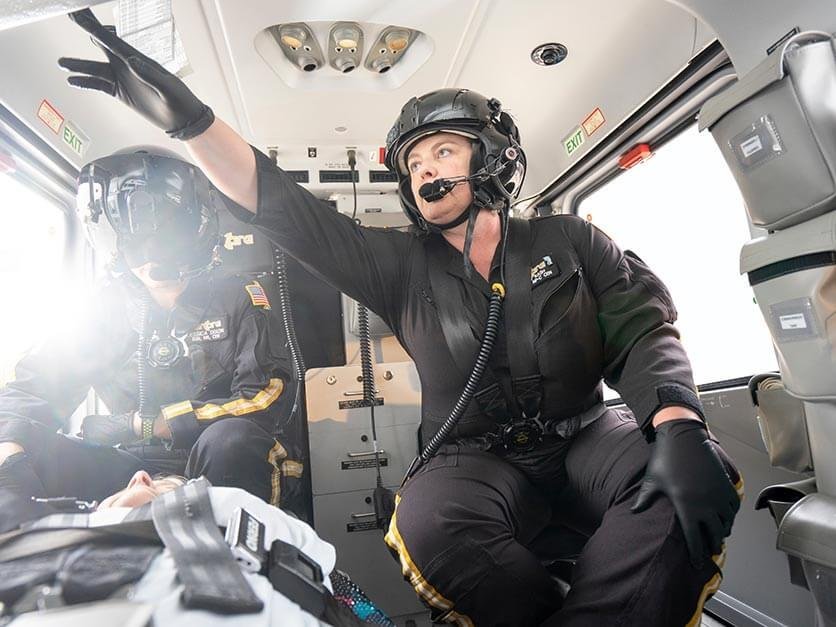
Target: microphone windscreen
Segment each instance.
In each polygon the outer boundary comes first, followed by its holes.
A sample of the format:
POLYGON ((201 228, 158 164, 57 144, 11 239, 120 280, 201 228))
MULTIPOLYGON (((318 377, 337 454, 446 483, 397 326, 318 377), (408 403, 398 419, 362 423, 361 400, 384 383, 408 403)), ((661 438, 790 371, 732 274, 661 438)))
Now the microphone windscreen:
POLYGON ((430 197, 438 193, 439 189, 438 180, 434 181, 425 183, 419 188, 419 194, 422 198, 426 200, 430 197))

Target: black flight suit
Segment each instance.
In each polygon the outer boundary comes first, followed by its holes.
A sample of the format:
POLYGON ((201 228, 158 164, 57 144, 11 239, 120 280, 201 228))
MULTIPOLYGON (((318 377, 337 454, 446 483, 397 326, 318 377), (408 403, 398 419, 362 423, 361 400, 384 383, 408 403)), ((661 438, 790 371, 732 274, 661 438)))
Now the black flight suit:
POLYGON ((301 471, 296 454, 273 437, 291 412, 294 386, 281 329, 260 284, 237 277, 222 278, 212 273, 193 278, 170 312, 159 307, 131 274, 112 279, 96 294, 91 311, 75 326, 58 319, 53 337, 24 357, 16 367, 16 378, 0 391, 0 441, 14 441, 24 446, 27 462, 16 461, 14 472, 0 472, 0 487, 31 489, 32 481, 22 479, 21 468, 31 467, 42 484, 42 496, 75 496, 85 500, 98 500, 123 488, 136 470, 207 477, 213 484, 243 488, 273 504, 279 504, 284 486, 296 488, 301 471), (144 381, 151 411, 163 415, 171 431, 171 442, 141 441, 116 448, 96 445, 57 433, 93 387, 112 415, 138 411, 138 341, 143 307, 147 307, 147 340, 173 335, 185 341, 188 354, 166 370, 146 365, 144 381))
MULTIPOLYGON (((667 289, 637 256, 622 252, 603 232, 574 215, 533 219, 530 264, 532 270, 531 317, 543 387, 542 416, 549 420, 552 432, 533 453, 511 455, 495 444, 496 423, 473 402, 445 447, 403 488, 385 541, 399 556, 405 578, 438 615, 462 625, 532 625, 544 620, 561 625, 683 625, 699 618, 703 601, 719 587, 722 554, 699 570, 691 566, 685 542, 670 500, 661 498, 641 514, 630 513, 651 450, 643 434, 655 412, 667 405, 684 405, 702 414, 689 363, 673 324, 677 314, 667 289), (560 596, 542 563, 550 549, 539 544, 556 525, 590 537, 576 566, 572 588, 560 610, 560 596), (602 379, 619 392, 631 411, 607 409, 602 403, 602 379)), ((383 317, 414 361, 421 379, 423 441, 431 437, 450 412, 469 374, 459 370, 445 341, 428 274, 427 251, 444 256, 447 272, 455 277, 463 312, 477 339, 483 335, 490 292, 482 276, 466 277, 460 253, 438 236, 420 237, 410 233, 364 228, 320 202, 257 151, 258 205, 255 216, 236 206, 235 214, 261 228, 274 242, 333 285, 383 317)), ((505 337, 500 336, 490 365, 499 378, 508 370, 505 337)), ((491 271, 491 281, 498 279, 498 250, 491 271)))

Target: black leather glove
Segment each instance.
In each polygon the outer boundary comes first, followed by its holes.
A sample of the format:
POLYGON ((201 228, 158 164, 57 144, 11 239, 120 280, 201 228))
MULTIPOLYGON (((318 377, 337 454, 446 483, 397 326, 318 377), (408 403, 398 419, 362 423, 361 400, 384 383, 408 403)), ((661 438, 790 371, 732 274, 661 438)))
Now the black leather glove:
POLYGON ((85 441, 105 446, 113 446, 118 444, 134 442, 139 439, 133 428, 134 413, 126 413, 115 415, 88 415, 83 419, 81 427, 81 436, 85 441))
POLYGON ((740 506, 740 497, 736 486, 742 487, 742 481, 734 466, 716 441, 712 439, 701 420, 679 419, 662 423, 656 429, 656 436, 645 476, 632 511, 637 513, 646 510, 658 495, 666 495, 672 502, 684 534, 692 564, 699 569, 707 557, 721 552, 723 539, 730 534, 733 521, 740 506))
POLYGON ((103 62, 73 58, 59 58, 58 65, 67 70, 81 75, 68 77, 69 84, 79 88, 101 91, 117 98, 175 139, 188 140, 204 132, 214 122, 214 115, 211 109, 199 100, 180 79, 160 65, 119 38, 112 27, 102 25, 89 9, 70 13, 70 18, 91 35, 91 39, 105 54, 109 61, 103 62))

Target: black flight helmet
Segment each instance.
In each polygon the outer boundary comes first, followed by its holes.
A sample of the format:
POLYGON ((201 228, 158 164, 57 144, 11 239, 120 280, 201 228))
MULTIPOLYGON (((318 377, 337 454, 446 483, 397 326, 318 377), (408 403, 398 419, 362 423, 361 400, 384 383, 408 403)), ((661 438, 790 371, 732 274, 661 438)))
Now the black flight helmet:
POLYGON ((162 278, 183 278, 201 273, 214 265, 218 236, 217 197, 208 179, 200 169, 184 160, 177 153, 154 147, 132 147, 88 163, 81 169, 78 180, 77 207, 89 240, 98 254, 120 266, 136 267, 152 261, 162 270, 157 274, 162 278))
POLYGON ((519 132, 510 115, 502 110, 500 101, 466 89, 446 88, 411 98, 403 107, 398 118, 386 138, 386 167, 397 174, 399 194, 402 206, 410 220, 423 231, 438 231, 461 223, 467 216, 467 210, 456 220, 445 225, 435 225, 427 222, 417 208, 410 186, 410 176, 406 162, 410 150, 419 139, 438 132, 452 132, 469 138, 475 143, 470 175, 475 175, 470 182, 473 190, 474 202, 477 207, 507 207, 512 199, 519 194, 526 168, 526 159, 519 143, 519 132))

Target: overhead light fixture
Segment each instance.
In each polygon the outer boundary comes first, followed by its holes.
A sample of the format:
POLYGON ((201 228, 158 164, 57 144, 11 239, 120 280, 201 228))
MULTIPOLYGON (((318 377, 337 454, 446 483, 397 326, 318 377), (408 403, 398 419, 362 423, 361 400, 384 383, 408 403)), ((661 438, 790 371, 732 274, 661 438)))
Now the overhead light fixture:
MULTIPOLYGON (((429 57, 429 49, 422 40, 420 32, 402 26, 359 23, 351 21, 314 21, 276 24, 261 30, 256 40, 256 47, 265 59, 275 67, 281 77, 287 72, 286 82, 295 83, 298 69, 308 73, 320 69, 327 64, 341 74, 349 74, 362 65, 371 72, 383 74, 391 70, 417 41, 421 53, 429 57), (291 64, 274 61, 275 56, 284 56, 291 64), (375 33, 374 44, 370 46, 371 39, 366 39, 366 33, 375 33), (283 54, 277 55, 276 44, 283 54)), ((332 73, 318 74, 324 81, 330 81, 333 77, 332 73)))
POLYGON ((301 37, 305 34, 301 32, 297 34, 292 34, 288 32, 281 35, 281 42, 289 47, 294 50, 302 47, 304 39, 301 37))
POLYGON ((392 53, 397 54, 406 49, 409 43, 409 34, 407 31, 395 30, 389 32, 385 37, 385 42, 392 53))
POLYGON ((338 23, 333 26, 331 32, 331 36, 338 48, 349 49, 358 47, 359 43, 362 38, 362 32, 357 24, 351 23, 338 23))
POLYGON ((389 71, 399 60, 415 39, 416 32, 406 28, 390 25, 383 29, 375 41, 370 47, 369 53, 365 61, 365 67, 371 71, 381 74, 389 71))
POLYGON ((283 52, 288 59, 305 72, 311 72, 321 67, 324 63, 324 56, 317 41, 308 25, 304 23, 290 23, 271 27, 270 30, 274 37, 278 41, 283 52))
POLYGON ((360 63, 362 58, 363 32, 360 26, 352 22, 337 22, 332 27, 329 34, 329 59, 330 65, 342 73, 348 73, 354 70, 360 63))

